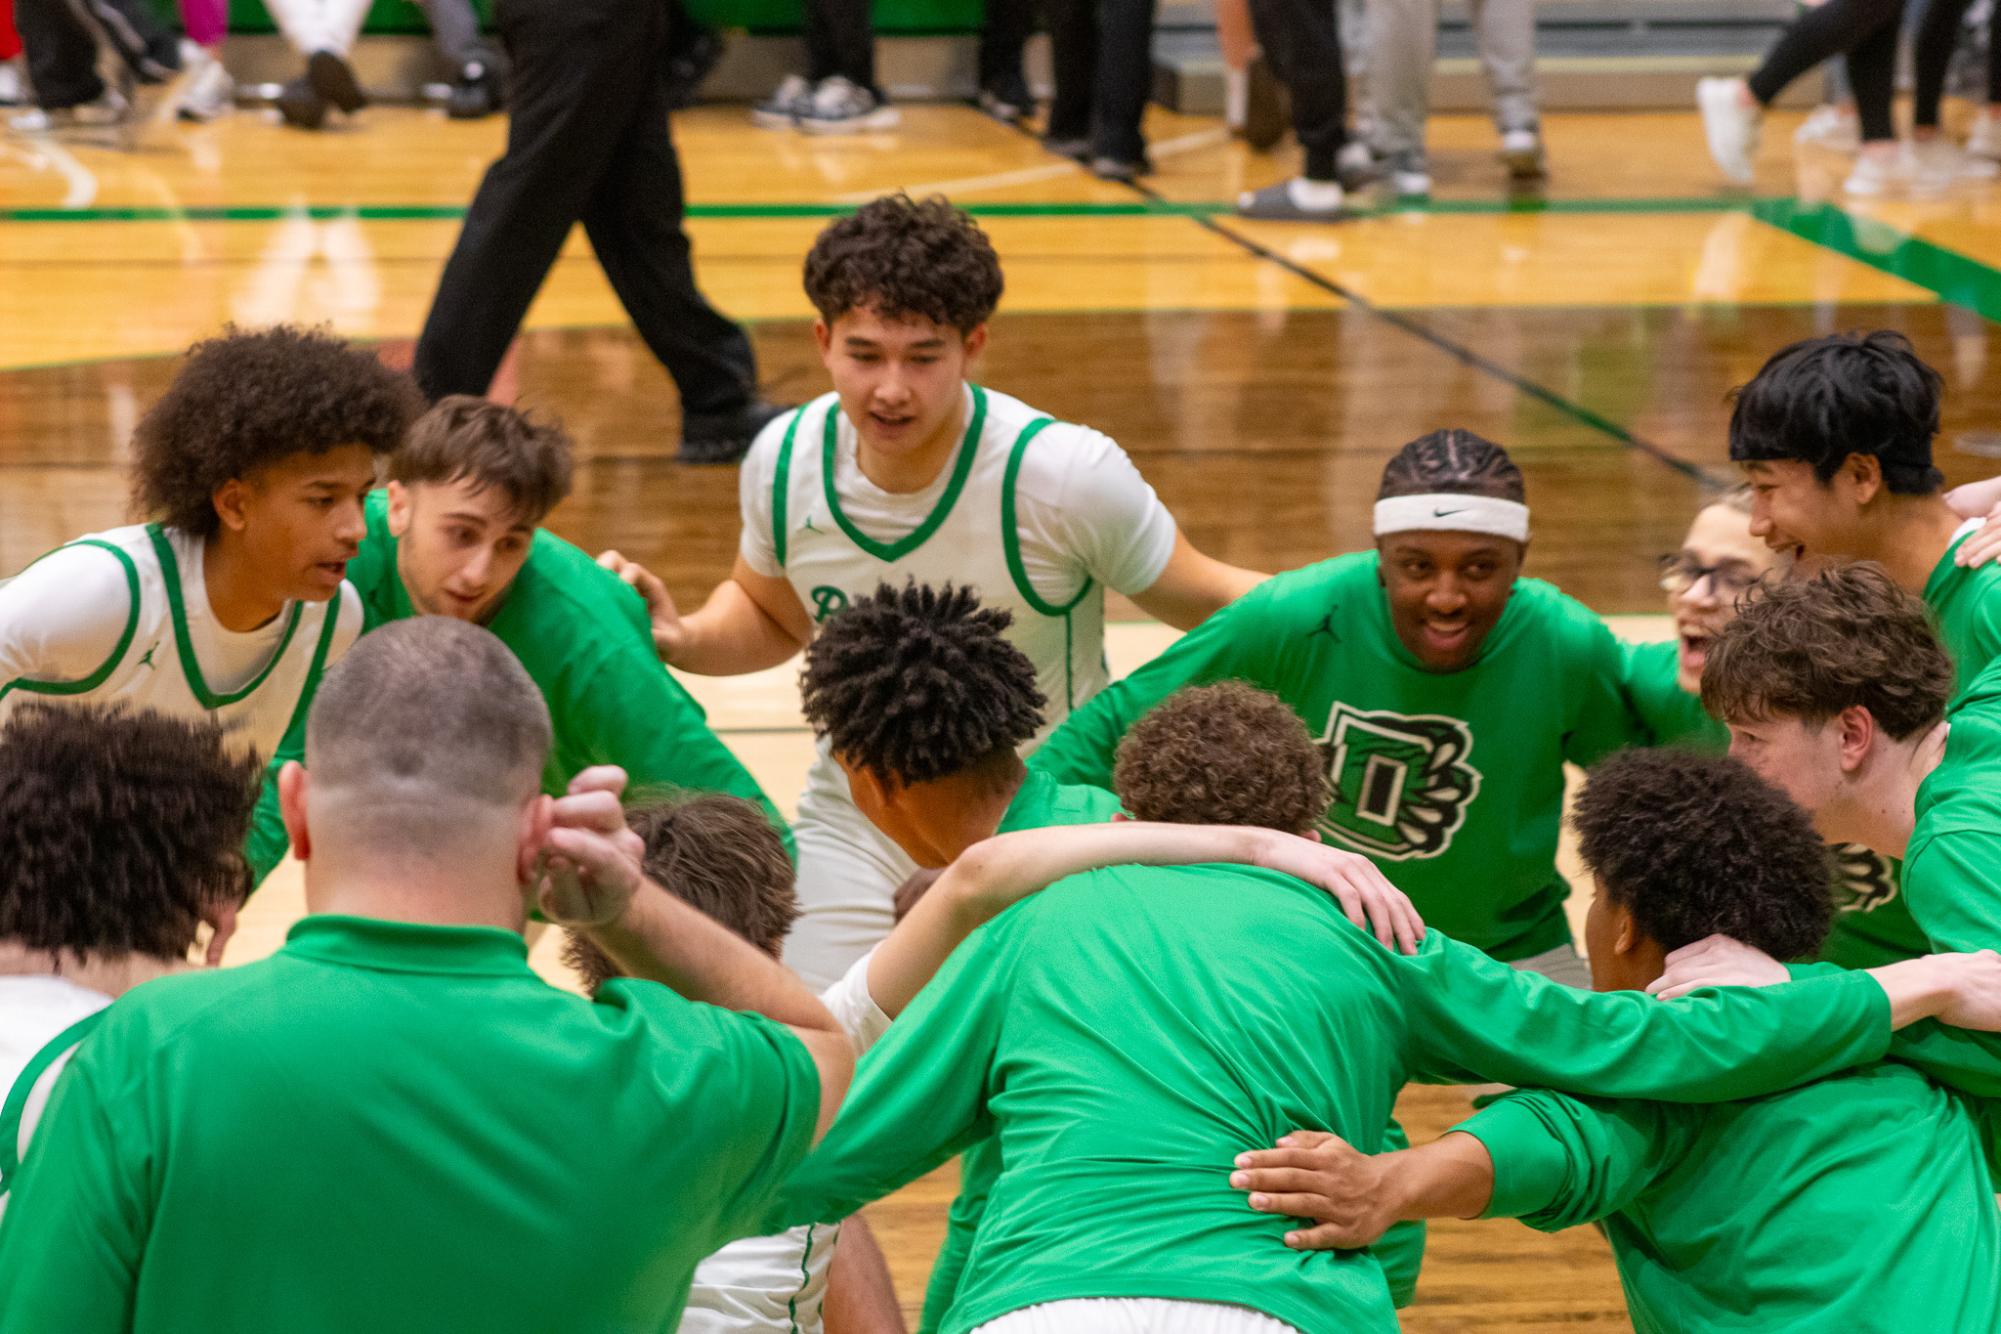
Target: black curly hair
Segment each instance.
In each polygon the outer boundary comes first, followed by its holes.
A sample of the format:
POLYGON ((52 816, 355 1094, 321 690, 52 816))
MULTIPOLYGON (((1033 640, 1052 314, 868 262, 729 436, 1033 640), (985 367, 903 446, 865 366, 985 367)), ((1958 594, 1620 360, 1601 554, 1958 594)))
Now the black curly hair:
POLYGON ((1792 343, 1772 356, 1751 381, 1734 391, 1728 446, 1733 462, 1794 461, 1807 463, 1824 486, 1852 453, 1870 454, 1879 460, 1885 487, 1892 493, 1929 496, 1943 487, 1943 475, 1933 464, 1933 440, 1940 430, 1943 378, 1919 357, 1908 339, 1895 331, 1879 331, 1866 334, 1836 334, 1792 343))
POLYGON ((0 729, 0 936, 30 949, 105 958, 133 953, 166 959, 182 959, 195 941, 198 924, 210 908, 246 897, 251 876, 242 851, 263 772, 255 756, 230 751, 218 726, 144 710, 31 701, 20 706, 0 729))
POLYGON ((1582 858, 1612 902, 1630 911, 1641 930, 1668 952, 1715 934, 1727 934, 1780 960, 1806 959, 1817 952, 1831 925, 1833 867, 1828 850, 1805 812, 1737 759, 1675 749, 1646 749, 1616 753, 1590 769, 1572 815, 1582 858))
POLYGON ((804 285, 807 296, 828 327, 842 315, 864 307, 887 319, 921 317, 967 334, 993 316, 1005 286, 994 247, 975 221, 940 195, 917 201, 902 193, 875 199, 853 214, 830 223, 818 236, 804 263, 804 285))
MULTIPOLYGON (((626 824, 644 840, 643 869, 650 880, 775 958, 800 911, 793 864, 780 835, 762 808, 742 798, 710 793, 641 800, 626 810, 626 824)), ((624 973, 588 936, 568 932, 562 955, 593 994, 607 981, 624 973)))
POLYGON ((352 346, 323 330, 280 325, 256 331, 227 327, 220 337, 196 343, 169 388, 139 422, 134 439, 134 504, 143 515, 205 539, 220 529, 211 496, 219 486, 287 456, 361 443, 380 456, 395 451, 424 405, 413 380, 383 364, 372 352, 352 346))
POLYGON ((1041 727, 1043 699, 1030 660, 1004 637, 1013 616, 1005 609, 983 607, 971 588, 946 585, 939 590, 913 581, 900 590, 885 584, 827 620, 807 649, 800 682, 805 714, 818 735, 829 737, 834 755, 887 779, 907 784, 934 781, 1002 760, 1012 763, 1017 748, 1041 727))
POLYGON ((1240 681, 1179 689, 1140 718, 1117 747, 1113 787, 1124 809, 1137 820, 1193 824, 1251 825, 1302 836, 1310 832, 1325 811, 1331 795, 1325 763, 1299 715, 1274 694, 1240 681))
POLYGON ((1404 445, 1386 464, 1381 479, 1377 499, 1436 493, 1469 494, 1526 503, 1524 475, 1502 447, 1468 430, 1453 428, 1431 432, 1404 445))

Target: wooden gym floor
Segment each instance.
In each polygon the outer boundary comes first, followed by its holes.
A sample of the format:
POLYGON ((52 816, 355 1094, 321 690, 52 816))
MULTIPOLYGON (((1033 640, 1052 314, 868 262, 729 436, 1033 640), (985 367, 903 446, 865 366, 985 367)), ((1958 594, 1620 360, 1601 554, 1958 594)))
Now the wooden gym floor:
MULTIPOLYGON (((1954 481, 1994 472, 2001 442, 2001 186, 1969 186, 1937 199, 1842 206, 1838 157, 1792 150, 1793 115, 1771 117, 1754 191, 1720 189, 1691 114, 1561 115, 1546 122, 1553 174, 1545 197, 1509 197, 1483 120, 1442 116, 1431 127, 1437 193, 1427 209, 1365 208, 1339 227, 1238 223, 1226 208, 1237 192, 1283 177, 1296 159, 1250 155, 1211 121, 1157 112, 1149 127, 1160 171, 1139 189, 1105 184, 965 107, 909 106, 900 130, 833 141, 751 129, 738 107, 704 107, 678 119, 700 278, 715 303, 751 324, 769 394, 799 400, 822 390, 798 264, 826 215, 891 189, 944 193, 980 213, 1002 254, 1009 285, 981 377, 1054 413, 1108 430, 1128 448, 1200 546, 1236 562, 1275 570, 1362 545, 1380 463, 1403 441, 1437 426, 1466 426, 1505 443, 1524 465, 1537 518, 1530 568, 1608 613, 1657 613, 1653 558, 1676 544, 1706 476, 1724 477, 1725 394, 1782 343, 1836 329, 1890 327, 1908 333, 1950 386, 1940 461, 1954 481)), ((126 448, 133 421, 173 373, 175 352, 226 323, 321 322, 406 359, 470 193, 503 139, 502 122, 456 123, 412 110, 377 109, 338 133, 295 135, 250 111, 130 154, 84 140, 0 137, 0 577, 67 537, 124 521, 126 448)), ((494 392, 561 414, 581 442, 576 492, 551 525, 589 549, 615 544, 661 570, 683 600, 696 601, 729 566, 736 533, 735 470, 677 466, 672 386, 632 334, 579 233, 551 275, 494 392)), ((1439 1224, 1410 1330, 1626 1328, 1604 1243, 1588 1228, 1553 1238, 1499 1224, 1439 1224)), ((808 757, 788 668, 751 677, 692 682, 716 725, 788 808, 808 757)), ((913 1314, 951 1193, 949 1168, 871 1210, 913 1314)), ((295 864, 254 899, 231 962, 268 953, 302 908, 295 864)), ((1412 1090, 1402 1106, 1414 1138, 1430 1138, 1465 1111, 1463 1090, 1412 1090)), ((1113 665, 1128 669, 1166 641, 1157 626, 1114 626, 1113 665)), ((547 938, 536 959, 558 973, 547 938)))

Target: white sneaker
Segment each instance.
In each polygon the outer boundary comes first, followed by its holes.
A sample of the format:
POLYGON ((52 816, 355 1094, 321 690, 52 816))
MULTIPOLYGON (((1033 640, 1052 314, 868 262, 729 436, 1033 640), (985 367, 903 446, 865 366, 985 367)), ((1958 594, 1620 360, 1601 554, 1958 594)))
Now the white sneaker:
POLYGON ((868 89, 854 83, 843 76, 836 75, 822 81, 814 90, 810 103, 799 115, 797 124, 802 131, 815 134, 845 134, 891 128, 900 122, 900 111, 868 89))
POLYGON ((235 83, 222 61, 208 51, 196 47, 196 53, 191 59, 192 71, 183 91, 177 111, 181 119, 196 122, 210 122, 234 109, 235 83))
POLYGON ((131 104, 115 89, 108 87, 100 99, 66 108, 53 110, 31 107, 15 113, 8 120, 9 128, 16 133, 35 135, 78 129, 99 129, 122 126, 131 115, 131 104))
POLYGON ((1843 193, 1860 198, 1879 198, 1895 193, 1910 182, 1911 159, 1902 151, 1887 153, 1859 152, 1854 168, 1841 186, 1843 193))
POLYGON ((1394 194, 1399 198, 1412 199, 1427 197, 1431 193, 1433 182, 1428 170, 1428 163, 1423 153, 1418 151, 1407 151, 1390 157, 1388 178, 1394 194))
POLYGON ((1541 179, 1545 174, 1545 154, 1543 142, 1536 128, 1520 128, 1506 131, 1501 134, 1499 155, 1511 178, 1519 181, 1541 179))
POLYGON ((1915 191, 1922 194, 1943 193, 1962 181, 1990 180, 2001 174, 2001 165, 1984 157, 1967 155, 1957 144, 1941 136, 1911 142, 1902 149, 1905 159, 1901 166, 1915 191))
POLYGON ((1732 78, 1702 78, 1697 83, 1697 100, 1712 158, 1726 178, 1736 184, 1747 185, 1753 181, 1753 160, 1757 147, 1762 116, 1757 108, 1745 106, 1740 98, 1742 81, 1732 78))
POLYGON ((1991 160, 2001 160, 2001 116, 1985 113, 1975 116, 1973 127, 1965 146, 1967 154, 1991 160))
POLYGON ((1859 149, 1859 117, 1852 107, 1846 108, 1833 103, 1819 105, 1794 132, 1794 143, 1805 146, 1816 146, 1843 153, 1853 153, 1859 149))
POLYGON ((17 106, 26 102, 26 82, 23 71, 23 58, 18 57, 0 62, 0 106, 17 106))
POLYGON ((802 76, 794 74, 786 77, 770 97, 754 105, 749 115, 754 123, 767 128, 792 128, 796 126, 800 115, 810 106, 814 90, 812 83, 802 76))

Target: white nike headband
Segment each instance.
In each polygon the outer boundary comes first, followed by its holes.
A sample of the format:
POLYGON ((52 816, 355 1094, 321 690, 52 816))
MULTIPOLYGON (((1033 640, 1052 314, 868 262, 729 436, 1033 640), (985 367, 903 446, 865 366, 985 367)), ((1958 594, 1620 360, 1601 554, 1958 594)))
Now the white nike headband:
POLYGON ((1529 508, 1523 503, 1491 497, 1459 493, 1434 493, 1386 498, 1374 503, 1374 535, 1380 536, 1409 531, 1446 531, 1479 533, 1527 543, 1529 532, 1529 508))

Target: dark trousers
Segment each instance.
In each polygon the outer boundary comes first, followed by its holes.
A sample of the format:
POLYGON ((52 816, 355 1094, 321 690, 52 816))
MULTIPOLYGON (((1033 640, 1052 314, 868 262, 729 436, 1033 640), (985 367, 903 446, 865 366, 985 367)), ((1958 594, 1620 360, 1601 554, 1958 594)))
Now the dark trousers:
MULTIPOLYGON (((1920 22, 1914 48, 1915 90, 1913 123, 1920 127, 1937 128, 1944 86, 1970 0, 1931 0, 1920 22)), ((1990 104, 2001 103, 2001 21, 1989 16, 1986 99, 1990 104)))
POLYGON ((29 77, 35 89, 37 105, 48 110, 60 110, 90 102, 104 95, 105 86, 96 69, 100 35, 132 76, 142 82, 162 82, 180 68, 176 34, 159 23, 141 0, 16 0, 15 21, 26 49, 29 77))
POLYGON ((1250 13, 1256 38, 1272 68, 1288 90, 1294 129, 1304 154, 1304 176, 1312 180, 1330 182, 1336 179, 1336 157, 1347 141, 1345 68, 1337 0, 1250 0, 1250 13))
POLYGON ((1151 45, 1154 23, 1154 0, 1049 0, 1048 15, 1056 87, 1047 125, 1047 136, 1058 139, 1089 139, 1094 155, 1130 162, 1143 160, 1145 147, 1141 126, 1152 83, 1151 45))
POLYGON ((504 155, 490 167, 469 210, 418 343, 414 370, 420 386, 433 400, 454 393, 483 394, 574 223, 582 221, 600 264, 641 336, 677 383, 685 417, 733 415, 749 405, 755 380, 754 358, 744 330, 710 306, 695 285, 690 244, 682 228, 684 204, 679 162, 668 131, 666 39, 669 13, 663 0, 498 0, 496 19, 512 72, 508 141, 504 155))
POLYGON ((1861 137, 1865 142, 1895 139, 1892 117, 1897 45, 1904 0, 1830 0, 1804 12, 1791 24, 1747 83, 1761 105, 1769 105, 1792 81, 1835 55, 1843 53, 1860 120, 1861 137))
POLYGON ((805 33, 809 62, 808 77, 814 82, 839 75, 862 87, 880 93, 876 85, 871 0, 805 0, 805 33))
POLYGON ((981 88, 1009 89, 1023 80, 1023 54, 1026 42, 1033 33, 1035 14, 1033 0, 988 0, 978 47, 978 75, 981 88))

